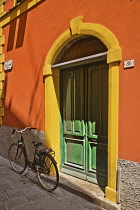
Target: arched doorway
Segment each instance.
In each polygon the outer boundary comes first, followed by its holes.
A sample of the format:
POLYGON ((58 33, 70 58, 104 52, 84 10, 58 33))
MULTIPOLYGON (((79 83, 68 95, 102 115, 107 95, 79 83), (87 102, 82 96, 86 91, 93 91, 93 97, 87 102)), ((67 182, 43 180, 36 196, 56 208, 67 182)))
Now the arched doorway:
POLYGON ((73 40, 66 45, 57 57, 52 68, 58 67, 60 70, 60 109, 62 126, 61 141, 61 171, 63 172, 100 185, 106 187, 107 185, 107 167, 108 121, 108 68, 106 52, 107 50, 106 46, 98 39, 92 36, 82 36, 73 40))
POLYGON ((71 29, 64 32, 55 42, 51 48, 46 58, 45 64, 43 72, 45 79, 45 130, 47 142, 47 145, 52 147, 56 152, 56 158, 59 164, 60 162, 60 133, 61 128, 60 119, 60 96, 59 81, 60 83, 59 69, 53 69, 52 66, 59 54, 66 45, 76 38, 87 35, 95 37, 99 39, 106 46, 107 50, 107 63, 109 64, 108 97, 108 159, 108 182, 105 193, 106 198, 112 201, 116 201, 116 181, 117 169, 118 147, 118 102, 119 70, 119 63, 121 59, 121 49, 117 40, 113 34, 106 28, 102 26, 97 24, 87 23, 82 23, 82 17, 77 17, 70 21, 71 29))

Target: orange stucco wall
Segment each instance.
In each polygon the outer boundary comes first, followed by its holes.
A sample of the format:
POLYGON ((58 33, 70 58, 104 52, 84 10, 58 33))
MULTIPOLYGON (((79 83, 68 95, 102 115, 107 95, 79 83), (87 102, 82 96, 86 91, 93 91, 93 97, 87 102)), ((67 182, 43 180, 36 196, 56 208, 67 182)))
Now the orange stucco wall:
POLYGON ((33 33, 29 30, 26 30, 27 16, 26 14, 22 14, 20 18, 11 22, 8 26, 4 28, 4 33, 9 35, 5 36, 5 40, 6 44, 4 46, 5 56, 5 60, 13 59, 13 67, 12 71, 5 74, 5 78, 4 87, 5 97, 3 101, 5 109, 5 114, 3 120, 3 125, 21 127, 30 126, 37 127, 38 130, 44 130, 44 86, 42 74, 42 71, 46 54, 45 53, 43 58, 42 48, 39 41, 33 45, 32 40, 36 39, 38 35, 33 33))
POLYGON ((26 125, 36 126, 40 130, 44 130, 44 86, 42 73, 45 60, 48 51, 56 39, 66 30, 70 27, 69 22, 72 18, 82 15, 83 17, 83 22, 90 23, 97 23, 106 27, 116 36, 122 49, 123 54, 123 58, 120 64, 119 104, 119 158, 133 161, 140 162, 140 143, 139 139, 140 121, 140 110, 139 106, 140 102, 140 84, 139 80, 140 76, 140 61, 139 57, 140 53, 140 40, 139 36, 140 32, 140 26, 139 22, 140 18, 140 0, 121 0, 115 1, 109 0, 105 1, 101 0, 96 1, 90 0, 75 1, 71 0, 63 1, 65 0, 48 0, 43 2, 26 13, 22 14, 19 18, 14 20, 4 27, 3 33, 5 36, 5 44, 3 50, 5 54, 5 60, 13 59, 13 68, 11 72, 6 73, 6 79, 4 84, 5 94, 4 104, 5 108, 5 115, 3 119, 3 125, 22 127, 26 125), (135 68, 123 70, 123 60, 135 59, 135 68))

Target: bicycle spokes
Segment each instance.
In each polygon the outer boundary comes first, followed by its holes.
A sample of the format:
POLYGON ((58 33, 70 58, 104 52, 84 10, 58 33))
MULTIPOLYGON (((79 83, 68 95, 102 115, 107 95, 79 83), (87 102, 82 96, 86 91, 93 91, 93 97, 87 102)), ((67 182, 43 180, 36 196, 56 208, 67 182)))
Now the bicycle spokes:
POLYGON ((19 160, 22 154, 22 151, 18 149, 21 147, 17 147, 17 152, 16 153, 15 160, 19 160))
POLYGON ((9 149, 9 153, 8 154, 10 163, 13 169, 14 170, 19 173, 23 173, 24 169, 25 171, 26 165, 26 161, 25 157, 24 152, 23 152, 21 147, 19 147, 17 143, 13 143, 10 147, 9 149))
POLYGON ((55 161, 50 155, 46 153, 42 161, 43 161, 42 164, 44 166, 38 167, 37 173, 39 180, 42 185, 47 191, 51 191, 55 190, 58 184, 59 177, 58 172, 58 171, 55 161))

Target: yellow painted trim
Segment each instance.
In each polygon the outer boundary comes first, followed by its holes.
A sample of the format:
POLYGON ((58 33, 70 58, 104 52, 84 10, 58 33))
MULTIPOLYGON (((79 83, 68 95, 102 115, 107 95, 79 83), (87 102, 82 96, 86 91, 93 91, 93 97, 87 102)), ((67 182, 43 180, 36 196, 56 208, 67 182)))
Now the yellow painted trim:
POLYGON ((0 54, 2 54, 2 46, 0 46, 0 54))
POLYGON ((2 106, 0 109, 0 116, 4 116, 4 108, 2 106))
POLYGON ((3 5, 0 5, 0 16, 3 12, 3 5))
POLYGON ((116 202, 116 198, 117 194, 116 190, 113 189, 109 187, 106 187, 105 192, 105 198, 113 202, 116 202))
POLYGON ((117 39, 116 38, 112 33, 112 32, 103 26, 98 24, 88 23, 82 23, 81 25, 80 23, 79 32, 77 33, 84 35, 86 34, 84 33, 88 33, 88 35, 94 36, 98 38, 100 38, 101 41, 105 44, 108 49, 108 50, 112 50, 118 48, 119 48, 119 44, 117 39), (108 38, 109 37, 111 38, 108 38))
POLYGON ((50 65, 46 65, 45 67, 44 65, 43 71, 43 75, 48 75, 46 76, 51 75, 52 75, 52 70, 50 65))
POLYGON ((46 73, 45 84, 45 90, 48 90, 46 91, 45 92, 45 108, 46 106, 45 113, 45 120, 46 118, 45 125, 46 144, 47 147, 51 147, 55 152, 55 158, 57 162, 58 168, 60 168, 60 151, 59 147, 60 143, 60 132, 59 125, 58 125, 60 121, 60 113, 59 108, 60 110, 59 103, 59 70, 54 69, 50 72, 49 69, 47 75, 46 73))
POLYGON ((6 14, 6 12, 4 12, 0 14, 0 18, 6 14))
POLYGON ((5 42, 5 37, 4 36, 0 36, 0 45, 3 45, 5 42))
POLYGON ((2 107, 2 99, 0 99, 0 107, 2 107))
POLYGON ((0 81, 0 90, 2 90, 2 81, 0 81))
POLYGON ((4 4, 2 3, 5 3, 6 0, 0 0, 0 6, 4 4))
MULTIPOLYGON (((2 64, 0 62, 0 72, 2 72, 3 68, 2 64)), ((1 50, 1 46, 0 48, 1 50)))
POLYGON ((58 133, 60 130, 60 125, 59 96, 59 92, 57 88, 59 81, 59 77, 56 77, 56 81, 53 77, 51 66, 58 55, 66 44, 71 40, 79 36, 85 35, 89 35, 94 36, 101 40, 105 44, 108 49, 107 56, 107 61, 109 64, 109 104, 108 135, 108 185, 106 188, 105 197, 110 200, 116 202, 116 178, 117 170, 118 148, 118 100, 119 78, 119 62, 122 58, 122 53, 118 41, 111 31, 101 25, 92 23, 82 23, 82 16, 74 18, 70 22, 71 29, 66 31, 58 37, 50 49, 46 58, 45 62, 45 66, 43 70, 43 74, 45 77, 45 122, 46 142, 53 147, 55 147, 56 151, 59 155, 57 162, 60 163, 60 137, 58 133))
POLYGON ((16 6, 17 0, 14 0, 14 6, 16 6))
POLYGON ((110 63, 109 66, 109 94, 108 111, 109 109, 108 117, 109 121, 108 122, 108 185, 106 188, 105 193, 105 197, 109 200, 116 202, 117 193, 116 190, 117 170, 118 149, 118 106, 119 100, 118 102, 119 97, 118 93, 119 87, 119 62, 115 61, 117 62, 110 63))
POLYGON ((78 34, 80 25, 82 22, 83 16, 78 16, 80 17, 77 17, 71 20, 70 22, 70 26, 72 34, 73 35, 78 34))
MULTIPOLYGON (((46 58, 45 62, 45 66, 49 65, 50 67, 51 65, 56 58, 58 54, 68 42, 72 39, 70 30, 65 31, 63 34, 60 35, 59 40, 60 41, 56 40, 50 49, 46 58), (60 49, 59 51, 57 50, 60 49), (53 54, 53 58, 52 56, 53 54)), ((74 38, 76 37, 75 35, 74 38)))
POLYGON ((120 47, 116 48, 112 50, 109 50, 107 53, 107 63, 111 63, 117 61, 121 61, 122 57, 122 51, 120 47))
POLYGON ((1 15, 0 27, 3 27, 4 26, 11 21, 16 18, 20 15, 26 11, 30 9, 34 6, 38 4, 40 2, 45 0, 27 0, 25 1, 20 4, 19 4, 12 8, 12 10, 8 12, 2 16, 1 15))
POLYGON ((0 72, 0 81, 4 81, 4 72, 2 72, 4 71, 0 72))
POLYGON ((4 61, 4 54, 0 54, 0 63, 3 63, 4 61))
POLYGON ((0 89, 0 99, 4 98, 4 91, 0 89))

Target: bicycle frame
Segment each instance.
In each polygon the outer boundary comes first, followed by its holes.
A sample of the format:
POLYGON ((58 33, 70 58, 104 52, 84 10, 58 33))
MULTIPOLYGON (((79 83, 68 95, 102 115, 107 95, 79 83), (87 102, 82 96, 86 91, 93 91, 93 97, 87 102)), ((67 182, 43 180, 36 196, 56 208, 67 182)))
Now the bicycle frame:
POLYGON ((56 161, 55 160, 53 156, 55 156, 55 152, 50 148, 37 148, 42 145, 42 142, 38 142, 32 141, 32 142, 34 146, 34 157, 33 161, 30 161, 27 154, 26 145, 24 141, 23 135, 22 135, 25 130, 30 129, 35 129, 37 128, 27 127, 21 130, 17 130, 13 129, 12 136, 12 138, 15 132, 16 132, 20 133, 20 137, 17 142, 18 143, 12 143, 8 151, 8 155, 10 163, 14 171, 15 171, 20 174, 21 174, 21 177, 25 177, 29 172, 29 170, 25 171, 27 166, 36 173, 40 183, 41 183, 42 187, 48 191, 49 192, 55 190, 58 185, 59 179, 59 174, 56 161))
MULTIPOLYGON (((25 130, 29 128, 30 129, 36 129, 34 128, 26 127, 26 128, 20 131, 18 131, 14 129, 12 133, 12 136, 15 132, 20 132, 21 137, 20 138, 18 141, 17 153, 16 156, 18 155, 18 148, 22 148, 20 149, 23 151, 25 158, 26 168, 28 165, 30 169, 37 171, 38 170, 38 166, 37 168, 36 166, 40 165, 40 161, 44 161, 43 160, 42 158, 46 153, 50 153, 52 157, 53 156, 54 157, 55 156, 55 152, 52 149, 48 148, 47 148, 42 151, 38 150, 37 148, 40 144, 39 145, 35 144, 34 143, 35 142, 31 142, 34 144, 35 147, 34 156, 33 162, 32 162, 29 160, 25 144, 24 139, 22 135, 22 134, 25 130), (41 157, 40 154, 44 155, 41 157)), ((54 159, 55 163, 56 164, 57 164, 55 160, 54 159)), ((20 155, 22 154, 22 151, 21 153, 20 155)), ((19 159, 20 157, 19 155, 19 159)))
POLYGON ((19 147, 23 149, 22 150, 25 156, 26 165, 30 167, 32 169, 36 169, 34 168, 35 166, 35 161, 36 163, 35 156, 38 150, 36 148, 34 154, 34 159, 32 163, 30 160, 29 160, 26 148, 24 141, 24 139, 21 133, 21 137, 19 141, 18 139, 18 146, 17 151, 19 147))

